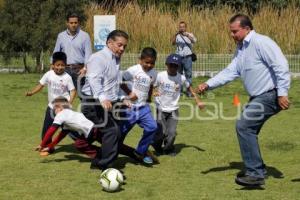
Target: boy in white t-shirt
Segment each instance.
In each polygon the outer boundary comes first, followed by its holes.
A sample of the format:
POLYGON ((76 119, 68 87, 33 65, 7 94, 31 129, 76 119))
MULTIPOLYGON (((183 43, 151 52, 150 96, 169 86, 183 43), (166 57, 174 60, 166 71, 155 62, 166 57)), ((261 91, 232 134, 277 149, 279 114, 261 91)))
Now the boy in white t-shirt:
MULTIPOLYGON (((39 83, 35 88, 30 91, 26 93, 26 96, 31 96, 41 91, 46 84, 48 87, 48 106, 46 110, 42 132, 41 137, 43 139, 46 132, 51 125, 53 121, 53 117, 54 115, 53 110, 53 106, 51 102, 58 96, 62 96, 68 99, 71 105, 76 95, 76 92, 71 76, 65 72, 66 61, 67 59, 65 52, 55 52, 52 57, 52 61, 51 70, 44 74, 39 83)), ((76 137, 75 135, 72 137, 76 137)), ((50 142, 52 141, 47 141, 50 142)))
POLYGON ((122 135, 121 140, 124 140, 127 134, 135 124, 137 124, 144 129, 142 137, 139 142, 135 153, 142 158, 145 164, 152 164, 153 160, 146 153, 150 144, 152 143, 155 133, 157 129, 157 124, 152 115, 150 107, 148 103, 150 100, 154 83, 157 75, 157 73, 154 69, 155 63, 157 56, 155 49, 147 47, 142 50, 140 58, 140 63, 129 68, 124 72, 122 76, 124 82, 128 82, 131 87, 129 89, 125 83, 120 86, 132 101, 133 99, 131 107, 126 109, 124 116, 122 116, 126 119, 122 121, 120 128, 122 135))
POLYGON ((172 54, 167 57, 166 61, 167 71, 159 72, 154 86, 156 90, 154 94, 155 98, 155 102, 157 106, 157 114, 158 130, 155 136, 154 141, 152 145, 158 154, 162 154, 163 153, 171 156, 175 156, 176 154, 174 146, 174 143, 176 135, 176 129, 178 121, 179 112, 178 111, 179 107, 178 102, 180 98, 180 91, 183 84, 187 89, 194 97, 198 107, 203 110, 204 104, 201 102, 184 76, 177 72, 177 71, 181 64, 181 56, 176 54, 172 54))
MULTIPOLYGON (((76 132, 79 135, 76 139, 74 145, 76 149, 92 158, 91 163, 91 168, 105 170, 111 163, 111 161, 106 159, 102 159, 101 152, 101 148, 97 146, 92 144, 95 140, 102 144, 102 149, 104 144, 106 143, 102 143, 103 137, 100 128, 97 128, 93 122, 88 119, 81 113, 72 110, 69 103, 67 99, 63 97, 58 97, 52 102, 54 111, 56 115, 52 124, 47 131, 44 138, 40 144, 36 149, 44 154, 40 154, 46 156, 50 153, 54 151, 55 146, 68 134, 76 132), (60 126, 62 131, 52 140, 53 136, 60 126), (52 141, 49 145, 48 141, 52 141)), ((134 153, 135 149, 131 147, 124 144, 120 144, 119 148, 119 152, 124 155, 128 156, 140 162, 143 162, 134 153)), ((117 140, 114 142, 118 142, 117 140)))

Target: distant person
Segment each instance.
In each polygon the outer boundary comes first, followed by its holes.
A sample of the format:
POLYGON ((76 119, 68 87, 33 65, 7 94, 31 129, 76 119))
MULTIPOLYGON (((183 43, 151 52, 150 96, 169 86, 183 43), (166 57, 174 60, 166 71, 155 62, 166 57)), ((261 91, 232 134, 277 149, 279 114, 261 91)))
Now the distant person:
POLYGON ((91 42, 89 34, 80 29, 80 19, 78 15, 74 13, 68 15, 66 24, 67 28, 66 30, 58 34, 57 40, 55 45, 54 52, 61 51, 66 53, 67 59, 66 72, 72 77, 73 83, 80 97, 80 93, 78 89, 80 85, 84 84, 84 79, 82 78, 78 80, 79 75, 82 76, 85 74, 86 70, 85 66, 89 58, 92 53, 91 42))
MULTIPOLYGON (((62 96, 68 99, 71 105, 76 95, 76 91, 71 78, 70 75, 65 72, 65 67, 67 58, 65 52, 55 52, 52 57, 52 65, 51 70, 44 74, 39 83, 34 89, 26 93, 26 96, 31 96, 39 92, 43 89, 46 84, 48 88, 48 104, 45 115, 44 123, 41 135, 42 140, 44 137, 46 132, 53 122, 54 116, 53 106, 52 101, 57 97, 62 96)), ((48 144, 52 141, 47 141, 48 144)))
MULTIPOLYGON (((179 28, 177 33, 176 33, 172 39, 172 44, 177 46, 176 47, 176 54, 180 55, 182 58, 182 62, 178 70, 180 74, 184 74, 186 78, 190 85, 192 85, 192 49, 193 45, 196 41, 196 37, 191 33, 187 32, 187 23, 183 21, 182 20, 179 24, 179 28)), ((188 91, 186 91, 186 95, 191 98, 192 94, 188 91)), ((181 87, 181 91, 182 93, 182 89, 181 87)))
POLYGON ((198 86, 200 92, 221 86, 241 76, 244 86, 250 97, 247 105, 245 106, 241 116, 237 121, 236 126, 236 130, 240 146, 241 153, 245 168, 244 173, 237 176, 235 182, 240 185, 247 186, 259 186, 265 184, 264 179, 267 172, 264 162, 262 158, 258 142, 258 135, 265 122, 272 116, 281 111, 289 108, 288 91, 290 87, 290 76, 288 63, 279 46, 273 40, 266 36, 256 33, 253 29, 252 22, 248 16, 241 14, 236 14, 229 21, 229 26, 232 37, 237 44, 236 52, 231 63, 214 77, 203 83, 198 86))
POLYGON ((154 142, 152 146, 158 154, 164 154, 172 156, 176 155, 174 144, 176 136, 176 131, 179 115, 179 109, 180 89, 183 85, 190 92, 195 99, 197 105, 200 109, 204 109, 204 103, 200 101, 189 83, 184 76, 177 72, 178 69, 182 63, 181 58, 178 54, 172 54, 167 57, 166 62, 167 70, 158 73, 156 81, 154 85, 155 89, 155 102, 157 106, 157 116, 158 130, 154 138, 154 142))

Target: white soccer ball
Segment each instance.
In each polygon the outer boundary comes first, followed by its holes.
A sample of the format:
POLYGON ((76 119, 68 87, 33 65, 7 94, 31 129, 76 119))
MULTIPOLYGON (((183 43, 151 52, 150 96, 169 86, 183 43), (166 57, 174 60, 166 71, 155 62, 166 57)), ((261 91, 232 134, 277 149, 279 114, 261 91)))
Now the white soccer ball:
POLYGON ((107 169, 101 173, 99 182, 105 191, 112 192, 119 190, 124 181, 123 176, 119 170, 112 168, 108 168, 110 169, 107 169))

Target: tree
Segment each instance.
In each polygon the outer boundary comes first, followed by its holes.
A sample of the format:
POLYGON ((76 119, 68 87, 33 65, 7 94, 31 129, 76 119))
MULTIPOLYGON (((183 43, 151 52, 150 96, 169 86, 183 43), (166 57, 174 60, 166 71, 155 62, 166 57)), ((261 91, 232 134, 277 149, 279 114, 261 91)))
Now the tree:
POLYGON ((0 15, 1 18, 0 23, 0 40, 2 41, 0 44, 1 52, 5 52, 4 56, 9 59, 17 53, 21 53, 23 57, 24 67, 26 72, 30 72, 30 69, 26 61, 27 55, 30 54, 36 58, 36 65, 35 72, 41 72, 41 53, 47 51, 54 45, 57 34, 65 28, 66 15, 71 12, 75 12, 82 16, 81 22, 85 20, 84 7, 85 0, 78 0, 75 2, 72 0, 20 0, 16 1, 12 0, 5 0, 0 15))

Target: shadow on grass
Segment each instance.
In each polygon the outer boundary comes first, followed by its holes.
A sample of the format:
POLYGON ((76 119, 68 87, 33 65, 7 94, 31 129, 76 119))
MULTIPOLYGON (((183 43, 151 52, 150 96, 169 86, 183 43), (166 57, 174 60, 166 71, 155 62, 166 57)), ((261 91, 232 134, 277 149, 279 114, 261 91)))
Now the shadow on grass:
MULTIPOLYGON (((202 174, 206 174, 214 172, 219 172, 229 170, 239 170, 241 171, 237 173, 240 174, 243 172, 244 166, 242 162, 230 162, 228 166, 224 166, 212 168, 201 172, 202 174)), ((275 178, 284 178, 283 173, 281 171, 274 167, 270 166, 266 166, 267 173, 268 173, 267 175, 272 177, 275 178)))
POLYGON ((175 146, 175 150, 176 154, 178 154, 183 150, 181 149, 188 148, 193 148, 197 150, 197 151, 201 151, 201 152, 205 151, 205 150, 197 146, 193 145, 189 145, 182 143, 177 144, 173 145, 175 146))
POLYGON ((238 190, 264 190, 266 189, 260 186, 253 186, 251 187, 243 187, 239 189, 235 189, 238 190))
POLYGON ((300 178, 296 179, 292 179, 291 182, 300 182, 300 178))

